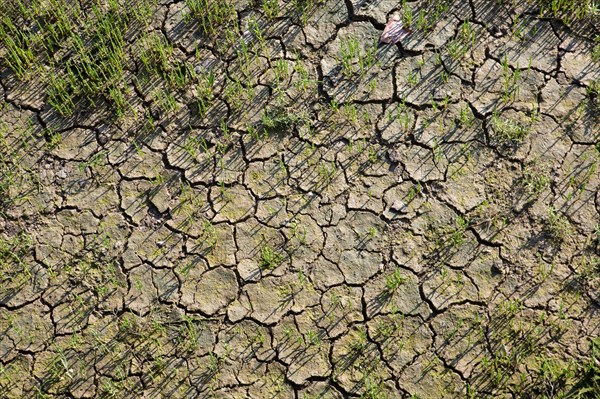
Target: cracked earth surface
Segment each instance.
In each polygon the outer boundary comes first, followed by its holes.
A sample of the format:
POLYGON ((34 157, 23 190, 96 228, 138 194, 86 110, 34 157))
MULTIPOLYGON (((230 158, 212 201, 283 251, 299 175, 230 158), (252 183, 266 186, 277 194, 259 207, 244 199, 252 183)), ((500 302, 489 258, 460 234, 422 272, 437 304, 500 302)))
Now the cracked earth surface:
MULTIPOLYGON (((298 21, 284 1, 279 16, 267 23, 259 8, 246 1, 235 2, 236 17, 243 33, 254 20, 265 22, 263 47, 254 47, 249 74, 242 69, 239 53, 201 35, 195 22, 185 19, 186 2, 160 0, 146 30, 164 36, 174 47, 173 56, 201 71, 213 68, 215 96, 201 113, 195 85, 176 90, 173 108, 163 109, 148 84, 135 78, 140 68, 132 62, 127 83, 131 111, 116 121, 103 101, 64 117, 48 105, 36 77, 22 83, 5 67, 0 75, 2 173, 0 235, 0 396, 76 398, 110 397, 187 398, 498 398, 549 397, 559 387, 542 372, 544 365, 584 364, 591 357, 591 342, 600 333, 600 173, 600 129, 597 94, 591 90, 600 77, 600 65, 590 57, 597 25, 569 25, 536 15, 535 9, 513 9, 484 0, 453 1, 427 31, 416 30, 397 45, 376 45, 396 1, 329 0, 315 6, 305 21, 298 21), (359 47, 349 61, 342 56, 353 39, 359 47), (283 121, 269 126, 268 111, 283 121), (236 77, 244 90, 234 91, 236 77)), ((417 16, 425 4, 408 3, 417 16)))

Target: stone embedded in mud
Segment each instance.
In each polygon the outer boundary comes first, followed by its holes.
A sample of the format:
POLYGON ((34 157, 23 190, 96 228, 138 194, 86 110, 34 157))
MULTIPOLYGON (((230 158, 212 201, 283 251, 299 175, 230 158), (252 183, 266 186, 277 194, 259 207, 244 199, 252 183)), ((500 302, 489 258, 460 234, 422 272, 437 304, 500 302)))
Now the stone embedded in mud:
POLYGON ((408 211, 407 206, 408 206, 404 201, 400 200, 395 200, 390 207, 393 210, 400 213, 407 213, 408 211))

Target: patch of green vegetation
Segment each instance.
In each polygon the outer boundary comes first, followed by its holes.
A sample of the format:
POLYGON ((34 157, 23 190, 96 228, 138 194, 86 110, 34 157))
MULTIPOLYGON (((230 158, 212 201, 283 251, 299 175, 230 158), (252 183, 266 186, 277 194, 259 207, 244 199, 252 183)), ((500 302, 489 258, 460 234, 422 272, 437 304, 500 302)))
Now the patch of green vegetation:
POLYGON ((292 7, 295 13, 297 18, 302 26, 305 26, 309 17, 316 7, 321 4, 325 3, 326 0, 291 0, 292 7))
POLYGON ((586 89, 587 94, 589 98, 590 102, 591 105, 596 108, 600 108, 600 79, 597 79, 592 81, 586 89))
POLYGON ((173 56, 174 49, 172 45, 162 33, 143 34, 138 40, 138 57, 144 72, 148 74, 150 78, 154 76, 159 76, 174 88, 180 88, 195 79, 196 75, 193 69, 190 65, 179 60, 173 56))
POLYGON ((507 57, 505 56, 502 60, 501 64, 502 66, 503 88, 502 100, 505 102, 514 101, 519 98, 520 90, 519 83, 521 71, 518 67, 513 69, 509 66, 507 57))
POLYGON ((390 275, 386 276, 386 289, 388 293, 393 293, 406 281, 406 277, 402 276, 401 269, 397 267, 394 272, 390 275))
MULTIPOLYGON (((593 256, 582 256, 578 262, 577 260, 578 272, 578 276, 582 284, 585 289, 594 289, 593 287, 589 287, 589 283, 600 277, 600 258, 592 255, 593 256)), ((595 235, 600 234, 600 225, 596 230, 595 235)), ((596 242, 599 243, 600 239, 596 239, 596 242)))
POLYGON ((588 18, 597 17, 600 13, 600 4, 595 0, 530 0, 527 2, 537 4, 540 8, 540 14, 544 16, 548 16, 561 19, 567 23, 588 18))
POLYGON ((446 50, 451 58, 456 61, 461 61, 465 57, 469 50, 473 48, 476 44, 477 38, 471 22, 467 18, 460 27, 457 37, 450 41, 446 46, 446 50))
POLYGON ((0 20, 0 40, 7 51, 5 61, 19 79, 24 79, 27 72, 34 63, 35 59, 32 48, 33 46, 28 37, 18 28, 14 25, 10 17, 6 16, 0 20))
POLYGON ((306 120, 306 116, 293 111, 285 107, 274 107, 269 109, 265 109, 261 118, 262 123, 267 131, 279 131, 287 129, 298 123, 306 120))
MULTIPOLYGON (((121 248, 135 251, 134 245, 126 245, 120 241, 129 239, 113 237, 109 233, 81 233, 82 250, 75 243, 58 249, 78 259, 67 264, 39 262, 54 285, 54 279, 60 283, 67 282, 66 289, 71 289, 75 313, 83 312, 83 309, 92 306, 95 317, 70 337, 82 346, 78 352, 83 353, 87 338, 92 336, 95 352, 90 352, 89 368, 111 368, 110 377, 93 378, 93 384, 99 395, 108 397, 126 396, 126 380, 144 380, 144 388, 152 389, 166 382, 172 370, 187 381, 206 383, 203 378, 230 372, 229 364, 240 359, 228 354, 241 348, 233 341, 231 349, 226 334, 229 327, 217 322, 218 317, 232 318, 248 304, 225 303, 219 312, 207 320, 207 324, 215 323, 215 331, 205 330, 205 317, 191 309, 194 315, 162 324, 152 313, 147 314, 144 308, 167 305, 167 311, 174 316, 184 311, 184 306, 175 307, 177 312, 170 312, 177 300, 168 299, 173 293, 165 294, 167 289, 182 298, 189 284, 199 277, 207 263, 209 268, 222 266, 233 269, 235 266, 221 254, 232 249, 225 240, 227 231, 221 229, 235 229, 234 222, 214 225, 204 212, 217 213, 211 203, 205 209, 202 202, 212 198, 212 189, 220 185, 221 199, 228 206, 219 212, 231 219, 238 219, 234 191, 227 186, 243 182, 249 196, 260 200, 270 200, 276 196, 283 201, 282 212, 296 212, 303 216, 314 217, 318 229, 322 227, 327 239, 311 235, 312 230, 293 218, 289 226, 291 235, 285 232, 285 246, 268 239, 258 244, 258 253, 254 256, 261 270, 272 270, 290 260, 294 249, 300 245, 311 244, 302 249, 313 251, 319 242, 328 246, 331 236, 335 241, 335 231, 326 230, 344 219, 343 224, 352 220, 347 214, 347 191, 330 198, 323 195, 316 208, 306 208, 292 194, 289 204, 287 194, 278 191, 264 195, 251 186, 260 180, 270 179, 273 184, 289 167, 290 184, 297 184, 294 181, 317 174, 314 191, 320 197, 322 188, 336 178, 336 186, 354 187, 354 178, 363 175, 369 199, 380 201, 389 188, 396 188, 395 178, 383 170, 382 174, 366 161, 377 165, 392 166, 393 163, 383 147, 372 136, 371 126, 376 125, 384 110, 389 121, 397 120, 401 127, 408 134, 424 107, 414 105, 409 106, 401 99, 396 109, 388 108, 388 101, 375 101, 376 108, 362 111, 363 102, 369 101, 337 98, 339 103, 328 94, 309 99, 308 105, 329 102, 338 119, 333 129, 326 131, 322 128, 328 120, 307 106, 305 113, 292 112, 294 90, 287 91, 294 80, 297 89, 317 92, 318 82, 314 79, 312 62, 314 57, 285 51, 283 58, 268 48, 280 33, 265 25, 278 25, 295 20, 286 14, 295 10, 304 22, 314 6, 323 2, 323 0, 252 0, 238 16, 232 0, 185 0, 188 16, 186 25, 200 30, 202 35, 214 34, 209 40, 218 41, 225 36, 219 45, 205 45, 205 42, 196 49, 196 61, 203 63, 197 69, 183 59, 193 58, 194 49, 183 51, 183 43, 171 42, 171 35, 164 32, 166 28, 154 29, 148 26, 138 29, 151 15, 153 3, 150 0, 9 0, 0 5, 0 11, 11 10, 0 18, 0 52, 7 55, 0 63, 13 71, 18 80, 34 79, 38 72, 47 85, 47 102, 62 115, 72 115, 82 105, 111 104, 117 116, 124 116, 132 107, 128 102, 134 96, 139 103, 134 104, 145 110, 144 119, 153 132, 154 124, 164 131, 163 142, 145 142, 142 137, 132 143, 139 156, 151 161, 148 149, 166 155, 161 159, 180 171, 174 174, 175 186, 181 182, 181 196, 175 191, 167 173, 148 178, 125 178, 126 164, 107 162, 114 154, 107 148, 96 149, 94 133, 90 138, 92 154, 81 158, 62 159, 64 157, 46 153, 42 154, 49 161, 41 163, 41 168, 51 169, 60 162, 69 175, 70 166, 75 165, 80 174, 91 175, 95 184, 106 178, 105 172, 115 167, 116 180, 123 178, 127 181, 114 187, 111 181, 110 193, 118 190, 114 213, 124 216, 115 220, 111 231, 126 231, 138 224, 128 211, 135 210, 136 205, 128 206, 123 202, 127 198, 125 185, 139 180, 140 190, 150 182, 153 187, 135 199, 144 202, 165 202, 159 196, 166 188, 170 204, 186 219, 176 228, 170 225, 168 239, 156 242, 157 250, 147 251, 152 257, 165 256, 165 262, 170 262, 170 245, 164 246, 181 238, 180 231, 193 236, 190 241, 184 236, 180 255, 173 250, 172 256, 187 262, 180 270, 157 263, 152 265, 152 273, 147 273, 147 276, 130 274, 130 271, 139 266, 126 264, 138 255, 119 262, 114 257, 121 257, 121 248), (274 151, 276 155, 253 155, 243 139, 237 140, 246 128, 248 135, 259 140, 267 136, 267 130, 294 130, 290 135, 294 135, 274 151), (201 121, 183 119, 190 126, 182 129, 195 134, 177 141, 181 120, 162 120, 162 115, 176 113, 181 105, 196 101, 201 121), (352 168, 356 165, 345 153, 336 153, 347 139, 341 140, 337 135, 350 135, 352 131, 340 132, 337 128, 355 127, 361 134, 348 139, 351 156, 354 152, 360 153, 361 170, 355 176, 352 168), (251 171, 249 180, 245 170, 228 182, 229 171, 238 172, 237 165, 229 164, 224 155, 236 155, 238 140, 243 148, 240 150, 241 169, 249 164, 263 163, 265 168, 251 171), (288 157, 281 156, 281 151, 295 150, 298 142, 305 148, 304 154, 309 173, 300 172, 291 165, 287 166, 288 157), (204 166, 200 160, 210 160, 210 170, 218 171, 223 177, 218 183, 202 180, 200 175, 194 184, 192 177, 195 173, 188 165, 204 166), (184 163, 175 164, 171 158, 173 146, 181 148, 187 155, 184 163), (236 26, 238 17, 249 23, 245 37, 252 36, 248 42, 240 40, 242 29, 236 26), (83 286, 96 299, 93 306, 84 303, 85 296, 75 291, 83 286), (213 102, 225 103, 226 110, 215 116, 209 111, 213 102), (186 374, 197 368, 194 362, 200 360, 202 376, 186 374), (255 67, 263 62, 266 68, 257 73, 265 73, 257 80, 255 67), (154 288, 147 298, 142 295, 146 284, 154 288), (333 137, 333 148, 318 135, 333 137), (220 48, 230 46, 226 57, 221 57, 220 48), (206 188, 209 194, 191 192, 194 189, 206 188), (269 94, 263 96, 261 88, 268 88, 269 94), (274 167, 265 160, 280 162, 274 167), (194 233, 188 228, 203 226, 194 233), (312 215, 313 210, 328 213, 312 215), (142 304, 145 300, 152 301, 152 305, 142 304), (132 369, 124 363, 138 370, 130 375, 132 369), (211 135, 202 136, 205 132, 211 130, 211 135), (119 341, 128 343, 119 348, 119 341), (249 109, 258 103, 259 109, 249 109), (302 129, 309 132, 303 138, 302 129), (177 361, 184 365, 178 370, 177 361), (355 141, 357 151, 351 150, 355 141), (200 242, 193 250, 193 242, 200 242), (175 205, 178 196, 181 204, 175 205), (30 20, 30 27, 23 21, 30 20), (266 98, 265 106, 260 101, 266 98)), ((560 345, 548 345, 544 339, 548 330, 566 332, 564 325, 558 327, 554 320, 542 320, 539 324, 531 323, 527 316, 541 314, 541 308, 566 324, 571 321, 567 306, 560 302, 559 311, 554 306, 531 306, 529 300, 495 290, 492 301, 507 295, 505 301, 501 301, 496 315, 492 307, 485 307, 479 301, 487 303, 487 289, 475 294, 478 298, 458 303, 453 308, 464 307, 464 305, 482 308, 483 321, 474 322, 474 329, 481 329, 481 340, 486 342, 481 354, 484 359, 473 361, 473 374, 467 380, 476 383, 481 380, 491 383, 492 388, 484 390, 485 394, 467 387, 467 397, 485 397, 497 387, 499 396, 508 392, 515 397, 553 397, 598 399, 600 340, 593 341, 591 362, 577 365, 562 353, 563 359, 550 351, 560 351, 560 345), (519 385, 519 373, 526 371, 522 381, 527 380, 529 385, 519 385), (498 316, 493 324, 486 324, 489 316, 498 316)), ((362 317, 359 298, 357 316, 352 315, 352 301, 346 301, 347 295, 357 289, 357 284, 344 284, 347 273, 329 275, 327 270, 324 276, 315 275, 315 283, 323 279, 314 299, 305 294, 316 294, 312 286, 313 264, 298 272, 297 282, 276 288, 283 306, 294 300, 294 307, 306 307, 305 310, 287 312, 283 317, 306 332, 304 337, 297 331, 293 337, 306 347, 332 344, 330 359, 336 359, 343 351, 338 342, 345 342, 344 333, 306 325, 304 321, 322 316, 320 312, 329 312, 326 316, 333 325, 358 329, 350 346, 353 350, 340 363, 330 365, 328 374, 319 374, 316 381, 312 376, 306 383, 323 382, 326 375, 334 380, 345 371, 337 366, 344 363, 344 367, 351 365, 362 351, 360 368, 366 371, 361 378, 361 370, 352 376, 357 388, 352 391, 352 396, 375 399, 393 396, 396 375, 385 364, 381 375, 368 371, 386 356, 395 356, 387 342, 400 341, 400 347, 412 352, 417 341, 432 342, 433 338, 462 339, 471 354, 474 352, 470 336, 461 336, 462 314, 454 324, 457 327, 448 335, 431 336, 437 327, 430 324, 436 314, 415 316, 421 310, 406 319, 418 319, 427 324, 425 336, 414 334, 400 322, 384 323, 383 320, 395 316, 399 305, 391 304, 391 313, 378 311, 370 321, 362 317), (376 336, 385 337, 384 342, 373 342, 371 321, 378 321, 376 336), (320 309, 327 306, 319 295, 331 295, 331 309, 320 309), (410 337, 406 341, 393 334, 402 332, 410 337), (303 270, 311 271, 308 277, 303 270)), ((450 258, 469 243, 472 229, 475 235, 478 221, 470 212, 455 217, 460 212, 449 206, 452 199, 442 200, 444 221, 437 225, 435 221, 439 215, 434 202, 441 187, 449 180, 424 186, 407 169, 397 176, 402 184, 414 183, 404 198, 409 204, 411 201, 417 218, 415 224, 403 234, 411 235, 406 246, 394 245, 394 259, 410 256, 411 258, 428 263, 424 266, 441 265, 442 291, 451 285, 458 291, 473 279, 473 285, 481 279, 486 283, 488 263, 481 265, 482 272, 470 267, 464 272, 455 270, 462 266, 453 265, 454 259, 450 258), (413 200, 422 199, 424 203, 415 203, 413 200), (426 228, 419 220, 426 219, 426 228), (435 246, 429 246, 429 241, 435 241, 435 246)), ((71 384, 71 390, 82 381, 76 380, 79 370, 73 366, 76 360, 52 342, 41 348, 16 349, 20 354, 33 359, 35 353, 36 379, 39 383, 40 398, 54 395, 76 396, 75 392, 62 392, 61 382, 71 384), (37 375, 47 371, 51 375, 46 379, 37 375), (43 357, 51 352, 47 366, 43 357)), ((18 278, 30 281, 37 276, 24 264, 31 258, 32 249, 35 247, 35 258, 44 256, 42 247, 32 243, 44 241, 41 234, 33 238, 23 234, 16 237, 0 238, 0 284, 18 274, 12 283, 18 278)), ((14 198, 15 187, 24 186, 20 181, 28 166, 19 166, 20 161, 10 148, 24 139, 11 131, 5 138, 0 132, 0 213, 4 205, 5 198, 14 198)), ((359 79, 370 67, 376 66, 375 47, 363 49, 359 36, 342 40, 342 66, 347 77, 359 79)), ((517 143, 525 140, 535 119, 535 112, 520 120, 504 118, 504 113, 493 113, 489 126, 500 143, 517 143)), ((401 4, 405 11, 405 22, 427 32, 436 25, 439 14, 447 11, 449 0, 419 1, 419 7, 431 6, 431 11, 423 8, 409 11, 406 1, 401 4)), ((449 143, 443 135, 446 125, 441 123, 438 136, 431 139, 434 161, 440 164, 446 158, 453 158, 451 144, 470 162, 470 150, 486 149, 484 144, 468 138, 468 142, 449 143)), ((509 224, 508 217, 513 208, 505 211, 499 206, 507 190, 493 186, 490 190, 486 186, 486 198, 477 209, 491 208, 489 219, 482 213, 481 220, 500 231, 509 224)), ((460 40, 447 46, 451 56, 457 59, 464 57, 475 41, 475 34, 469 21, 464 19, 454 38, 460 40)), ((532 194, 543 193, 551 183, 550 176, 532 165, 527 165, 523 171, 523 187, 532 194)), ((551 207, 548 212, 548 230, 553 238, 562 242, 574 230, 566 218, 551 207)), ((520 68, 510 67, 504 59, 504 99, 507 102, 518 99, 520 68)), ((46 146, 41 151, 55 149, 58 145, 62 151, 71 144, 66 129, 50 125, 45 130, 46 146)), ((403 285, 408 280, 398 267, 385 277, 384 296, 409 287, 403 285)), ((376 250, 369 241, 387 242, 389 230, 379 230, 374 226, 361 234, 360 240, 376 250)), ((555 283, 554 260, 540 262, 537 283, 555 283)), ((569 186, 582 192, 588 180, 595 176, 596 163, 587 169, 587 172, 569 178, 569 186)), ((598 257, 590 259, 579 271, 588 282, 600 276, 598 257)), ((430 370, 428 377, 438 378, 437 371, 428 366, 438 362, 442 368, 454 363, 454 359, 446 359, 440 363, 438 358, 446 345, 442 345, 428 364, 423 363, 423 370, 430 370)), ((431 111, 447 115, 453 110, 449 94, 443 100, 431 98, 431 111)), ((456 122, 465 127, 475 126, 475 115, 468 104, 461 108, 456 122)), ((71 194, 60 187, 61 205, 54 205, 64 212, 88 205, 77 203, 70 206, 71 194)), ((272 343, 270 334, 263 334, 261 329, 256 336, 248 335, 249 342, 268 348, 277 342, 272 343)), ((49 172, 35 176, 39 192, 60 179, 49 181, 55 174, 49 172)), ((418 86, 426 71, 416 69, 407 73, 411 86, 418 86)), ((239 317, 244 319, 235 326, 241 331, 241 325, 255 325, 259 316, 239 317)), ((486 177, 493 175, 498 180, 513 176, 517 169, 511 169, 509 173, 485 172, 486 177)), ((596 99, 600 90, 600 84, 592 82, 588 90, 589 98, 596 99)), ((54 299, 51 293, 37 294, 26 301, 37 302, 40 295, 49 301, 54 299)), ((54 327, 58 331, 59 321, 54 307, 50 315, 44 312, 44 318, 56 318, 54 327)), ((63 244, 69 244, 77 233, 64 233, 63 244)), ((29 375, 32 365, 15 374, 17 382, 20 376, 29 375)), ((600 246, 600 226, 591 239, 600 246)), ((417 347, 415 366, 425 358, 417 347)), ((264 221, 258 213, 250 218, 260 220, 259 226, 272 223, 264 221)), ((441 80, 444 83, 450 78, 450 71, 443 71, 441 80)), ((5 367, 13 367, 12 360, 0 366, 0 378, 5 367)), ((269 216, 275 217, 277 209, 266 207, 269 216)), ((518 39, 522 25, 513 21, 518 39)), ((363 305, 371 303, 367 301, 368 289, 363 291, 363 305)), ((282 388, 287 383, 285 372, 280 376, 282 388)), ((111 215, 96 216, 103 224, 111 215)), ((7 94, 8 108, 16 108, 7 94)), ((124 137, 115 136, 112 140, 126 142, 124 137)), ((592 58, 600 58, 600 50, 595 50, 592 58)), ((66 331, 56 341, 69 338, 66 331)), ((140 245, 154 245, 151 238, 140 245)), ((52 211, 42 212, 44 221, 52 211)), ((255 348, 242 348, 246 355, 255 348)), ((177 214, 173 208, 166 212, 173 216, 177 214)), ((429 268, 418 275, 425 276, 431 271, 429 268)), ((10 336, 6 342, 20 343, 10 336)), ((283 362, 286 351, 278 351, 283 362)), ((425 65, 424 59, 419 60, 419 69, 425 65)), ((269 145, 282 144, 269 139, 269 145)), ((490 244, 481 241, 482 250, 490 244)), ((6 224, 11 229, 12 215, 6 224)), ((76 230, 78 227, 69 225, 63 227, 76 230)), ((277 325, 271 335, 277 336, 277 325)), ((407 143, 417 140, 412 135, 407 143)), ((435 64, 441 65, 441 55, 435 64)), ((293 389, 302 384, 296 381, 293 389)), ((457 356, 462 356, 460 345, 457 356)), ((37 118, 44 123, 45 116, 37 118)), ((197 394, 197 385, 191 390, 197 394)), ((470 163, 466 162, 465 175, 470 163)), ((308 197, 304 188, 303 199, 308 197)), ((100 125, 96 120, 89 124, 100 125)), ((576 315, 581 322, 584 316, 576 315)), ((110 199, 99 199, 109 203, 110 199)), ((564 266, 557 261, 557 267, 564 266)), ((250 286, 240 288, 241 292, 250 286)), ((585 298, 587 306, 590 298, 585 298)), ((250 388, 241 387, 248 392, 250 388)))
POLYGON ((600 60, 600 35, 596 35, 594 38, 593 47, 591 54, 593 62, 599 62, 600 60))
POLYGON ((538 195, 546 189, 550 185, 551 181, 549 174, 545 171, 538 166, 540 165, 532 164, 525 167, 523 174, 523 182, 529 194, 534 195, 538 195))
POLYGON ((402 4, 402 25, 407 28, 411 28, 413 25, 413 21, 414 17, 413 13, 412 8, 410 8, 406 2, 407 1, 403 1, 402 4))
POLYGON ((4 238, 0 236, 0 271, 3 275, 6 272, 14 272, 15 268, 27 274, 29 274, 28 268, 23 259, 26 254, 28 254, 32 247, 33 243, 32 237, 24 232, 17 234, 11 238, 4 238))
POLYGON ((149 0, 136 0, 126 8, 114 0, 104 2, 95 0, 86 5, 90 7, 83 13, 79 4, 64 0, 4 2, 0 7, 0 42, 7 48, 6 63, 20 80, 26 80, 37 74, 47 85, 48 102, 62 115, 70 115, 79 100, 84 99, 93 105, 101 98, 113 105, 117 114, 122 115, 126 106, 123 81, 126 68, 128 44, 124 37, 135 22, 143 22, 152 15, 150 11, 154 4, 149 0))
POLYGON ((572 233, 573 229, 568 219, 563 215, 557 212, 553 207, 549 207, 548 212, 548 230, 552 238, 559 243, 563 241, 572 233))
POLYGON ((342 68, 342 72, 345 77, 351 77, 355 72, 355 67, 358 66, 358 72, 363 76, 377 61, 376 55, 377 49, 377 45, 368 46, 365 50, 361 51, 360 45, 361 41, 355 37, 349 37, 342 40, 341 47, 341 55, 340 59, 342 68))
POLYGON ((517 120, 503 117, 495 111, 490 120, 490 124, 491 128, 494 133, 494 137, 500 144, 517 144, 522 142, 525 137, 530 133, 530 125, 517 120))
POLYGON ((228 24, 233 23, 236 19, 236 14, 233 6, 233 2, 229 0, 220 1, 206 0, 186 0, 185 2, 189 12, 189 16, 199 22, 202 32, 208 37, 216 37, 228 24))
POLYGON ((451 231, 450 236, 450 241, 454 247, 458 247, 462 245, 465 239, 464 235, 470 223, 469 219, 465 217, 459 215, 456 220, 455 224, 455 228, 451 231))
POLYGON ((360 399, 388 399, 389 397, 385 391, 384 381, 379 378, 374 377, 366 373, 363 376, 364 389, 366 390, 361 394, 360 399))
POLYGON ((569 397, 581 399, 600 399, 600 336, 591 341, 591 358, 583 367, 581 380, 574 387, 569 397))
POLYGON ((267 244, 261 248, 259 263, 259 267, 264 270, 270 270, 274 269, 282 263, 285 257, 279 252, 267 244))

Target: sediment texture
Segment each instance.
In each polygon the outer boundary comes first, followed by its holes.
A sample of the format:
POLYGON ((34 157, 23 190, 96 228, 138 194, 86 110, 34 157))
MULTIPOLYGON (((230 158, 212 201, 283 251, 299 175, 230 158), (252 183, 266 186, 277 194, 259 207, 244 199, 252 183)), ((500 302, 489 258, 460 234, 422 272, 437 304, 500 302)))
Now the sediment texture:
POLYGON ((174 47, 169 62, 190 66, 196 75, 180 88, 149 79, 132 49, 122 86, 129 107, 117 117, 106 99, 82 100, 65 117, 48 103, 43 73, 20 81, 8 67, 1 70, 0 201, 0 397, 297 398, 489 398, 554 397, 574 387, 584 375, 574 371, 591 361, 593 340, 600 331, 600 201, 598 92, 599 64, 592 59, 595 27, 590 21, 567 25, 555 19, 540 18, 535 8, 516 9, 481 0, 447 2, 429 25, 416 26, 420 9, 433 16, 432 6, 410 2, 415 18, 413 33, 394 46, 376 44, 396 1, 327 1, 313 4, 303 17, 285 1, 274 17, 250 2, 234 2, 239 38, 229 43, 221 33, 206 38, 197 19, 186 17, 186 2, 160 1, 146 24, 126 38, 135 50, 140 31, 160 37, 174 47))

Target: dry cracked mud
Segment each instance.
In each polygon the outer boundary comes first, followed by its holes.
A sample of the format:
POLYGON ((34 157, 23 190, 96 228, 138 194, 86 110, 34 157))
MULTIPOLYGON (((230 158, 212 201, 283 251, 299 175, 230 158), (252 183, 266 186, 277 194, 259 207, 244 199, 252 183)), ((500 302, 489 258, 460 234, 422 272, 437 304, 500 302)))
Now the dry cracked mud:
MULTIPOLYGON (((133 53, 123 81, 129 111, 116 117, 105 98, 81 102, 65 117, 49 104, 41 74, 22 80, 0 62, 0 398, 43 398, 560 398, 582 383, 600 331, 600 65, 594 55, 597 20, 566 23, 541 16, 535 7, 502 5, 490 0, 410 2, 403 9, 396 0, 359 0, 308 2, 279 1, 275 16, 254 1, 232 1, 239 38, 230 44, 221 33, 208 38, 183 1, 159 0, 145 24, 125 39, 136 48, 142 30, 171 44, 171 58, 196 71, 191 83, 174 89, 162 81, 150 82, 133 53), (394 46, 377 44, 390 13, 409 9, 415 17, 413 33, 394 46), (301 2, 308 8, 301 16, 294 7, 301 2)), ((0 45, 0 60, 9 51, 0 45)))

